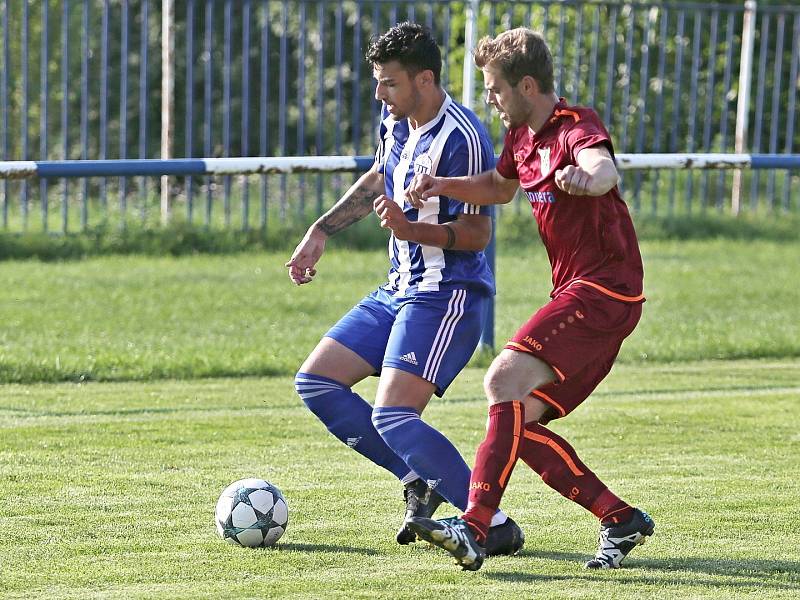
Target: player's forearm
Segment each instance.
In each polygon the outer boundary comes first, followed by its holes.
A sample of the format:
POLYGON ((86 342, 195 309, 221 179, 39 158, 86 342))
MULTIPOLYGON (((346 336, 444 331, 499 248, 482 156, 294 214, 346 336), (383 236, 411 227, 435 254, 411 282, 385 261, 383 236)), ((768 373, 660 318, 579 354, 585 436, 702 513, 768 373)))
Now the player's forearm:
POLYGON ((603 161, 598 165, 593 173, 590 173, 591 177, 588 191, 589 195, 596 196, 600 196, 605 194, 617 185, 619 181, 619 175, 612 161, 603 161))
POLYGON ((477 175, 451 178, 442 178, 437 180, 443 184, 444 190, 441 194, 475 205, 487 205, 504 204, 510 202, 514 195, 515 189, 511 190, 506 186, 501 185, 498 181, 494 169, 477 175))
POLYGON ((471 251, 482 251, 488 244, 491 237, 491 221, 487 218, 487 226, 482 228, 468 227, 456 221, 445 224, 436 224, 420 222, 410 223, 410 231, 409 240, 424 245, 437 247, 450 250, 471 251))
POLYGON ((601 165, 592 177, 592 186, 588 192, 594 196, 601 196, 610 190, 619 183, 619 175, 617 169, 611 161, 601 163, 601 165))
POLYGON ((606 154, 600 154, 594 152, 588 151, 582 151, 578 156, 578 166, 586 172, 589 176, 586 188, 586 195, 595 196, 600 196, 605 194, 618 184, 620 178, 617 170, 612 158, 606 154))
POLYGON ((362 176, 343 196, 337 203, 317 220, 312 227, 329 237, 357 222, 372 212, 374 200, 382 193, 383 187, 382 176, 370 171, 362 176))

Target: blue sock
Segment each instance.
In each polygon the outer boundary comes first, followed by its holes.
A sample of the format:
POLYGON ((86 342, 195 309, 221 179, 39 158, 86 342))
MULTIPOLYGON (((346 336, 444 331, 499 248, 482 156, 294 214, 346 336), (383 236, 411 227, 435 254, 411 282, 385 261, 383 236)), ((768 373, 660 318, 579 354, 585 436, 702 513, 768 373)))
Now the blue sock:
POLYGON ((411 470, 399 456, 395 454, 377 432, 371 421, 372 409, 371 405, 344 385, 328 378, 313 374, 298 372, 295 378, 295 388, 306 405, 323 423, 331 433, 341 441, 376 464, 391 472, 399 479, 406 477, 411 470))
POLYGON ((458 451, 445 436, 421 420, 420 416, 414 409, 407 407, 375 407, 372 413, 372 421, 383 439, 405 463, 431 485, 449 502, 461 510, 466 510, 471 471, 458 451))

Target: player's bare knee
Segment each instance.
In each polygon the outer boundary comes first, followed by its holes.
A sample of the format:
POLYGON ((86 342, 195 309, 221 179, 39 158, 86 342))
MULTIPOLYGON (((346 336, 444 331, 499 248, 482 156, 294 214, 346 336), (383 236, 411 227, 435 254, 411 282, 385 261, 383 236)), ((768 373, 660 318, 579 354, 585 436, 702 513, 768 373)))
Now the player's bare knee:
POLYGON ((502 384, 501 379, 491 372, 486 372, 483 383, 484 392, 490 405, 495 403, 498 401, 498 397, 502 394, 502 384))
POLYGON ((435 384, 412 373, 389 367, 385 367, 382 372, 379 382, 375 400, 375 406, 382 407, 405 407, 414 409, 421 414, 430 400, 436 388, 435 384))
POLYGON ((330 379, 348 387, 351 387, 366 377, 374 373, 375 369, 356 353, 331 338, 324 337, 305 360, 300 368, 300 372, 321 376, 330 379))
POLYGON ((483 383, 485 393, 490 405, 502 402, 515 400, 515 389, 509 377, 509 370, 505 364, 499 361, 495 361, 491 366, 485 375, 483 383))
POLYGON ((299 370, 300 373, 315 373, 315 367, 313 357, 313 355, 309 355, 304 361, 300 367, 299 370))
POLYGON ((323 371, 326 371, 326 363, 330 362, 329 357, 333 354, 325 343, 323 339, 306 358, 300 367, 299 371, 305 373, 311 373, 320 375, 324 375, 323 371))

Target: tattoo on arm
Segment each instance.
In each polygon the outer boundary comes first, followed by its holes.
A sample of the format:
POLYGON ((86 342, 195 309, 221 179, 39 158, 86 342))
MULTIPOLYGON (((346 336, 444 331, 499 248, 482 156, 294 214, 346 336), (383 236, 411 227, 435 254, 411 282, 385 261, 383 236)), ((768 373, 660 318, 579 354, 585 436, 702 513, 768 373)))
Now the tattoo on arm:
POLYGON ((364 185, 360 185, 348 191, 345 196, 320 218, 317 225, 326 235, 330 236, 344 229, 368 215, 372 210, 374 201, 378 194, 364 185))
POLYGON ((448 224, 444 224, 443 227, 445 228, 447 235, 447 241, 443 249, 452 249, 455 244, 456 240, 455 232, 452 226, 448 224))

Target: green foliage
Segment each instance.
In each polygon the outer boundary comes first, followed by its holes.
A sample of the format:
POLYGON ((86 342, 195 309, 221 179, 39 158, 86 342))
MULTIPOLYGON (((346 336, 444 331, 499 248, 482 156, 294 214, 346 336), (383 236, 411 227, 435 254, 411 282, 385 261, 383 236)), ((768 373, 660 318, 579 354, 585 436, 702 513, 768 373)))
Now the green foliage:
POLYGON ((635 222, 637 233, 641 239, 652 240, 692 240, 715 239, 740 240, 765 240, 795 242, 800 241, 800 215, 784 215, 761 218, 750 215, 743 215, 737 218, 708 213, 704 215, 663 217, 640 216, 635 222))
MULTIPOLYGON (((366 599, 473 598, 540 598, 706 600, 750 598, 792 599, 797 597, 800 541, 796 533, 800 460, 796 422, 800 422, 800 369, 796 361, 711 362, 618 366, 584 406, 569 417, 552 425, 615 492, 651 512, 656 522, 655 536, 629 556, 623 571, 588 572, 581 566, 596 548, 597 520, 547 487, 520 461, 502 504, 524 529, 528 540, 520 556, 491 558, 478 573, 462 573, 445 554, 424 544, 397 546, 393 535, 403 513, 399 482, 331 437, 296 397, 290 377, 176 382, 4 386, 0 415, 3 444, 0 454, 0 594, 5 598, 359 598, 366 599), (288 531, 274 550, 234 548, 217 538, 212 521, 217 494, 230 482, 244 476, 266 477, 282 488, 290 508, 288 531)), ((449 436, 469 462, 483 435, 486 411, 481 384, 483 370, 468 369, 444 398, 432 401, 425 419, 449 436)), ((357 389, 366 398, 375 395, 375 380, 368 380, 357 389)), ((452 507, 442 506, 441 517, 452 515, 452 507)))
MULTIPOLYGON (((466 15, 465 2, 277 2, 214 2, 175 3, 175 156, 225 155, 359 154, 372 152, 376 111, 370 69, 363 57, 369 37, 408 17, 430 24, 443 49, 445 86, 456 99, 462 98, 466 15), (226 14, 230 15, 230 47, 225 49, 226 14), (230 123, 230 139, 225 144, 224 122, 230 123), (205 110, 207 76, 210 112, 205 110), (187 81, 188 67, 193 67, 193 80, 187 81), (231 92, 226 103, 226 78, 231 92), (206 32, 207 15, 212 29, 206 32)), ((558 92, 574 103, 592 105, 602 114, 620 152, 732 150, 742 27, 742 1, 727 0, 731 10, 711 11, 708 4, 681 5, 620 2, 598 3, 529 2, 481 1, 476 21, 478 37, 525 25, 542 31, 553 51, 558 92)), ((8 158, 40 157, 42 115, 47 112, 47 159, 80 158, 82 151, 81 119, 72 117, 64 133, 58 119, 64 100, 69 115, 82 114, 81 90, 83 10, 88 7, 87 156, 139 156, 142 141, 146 157, 159 155, 161 124, 160 2, 148 2, 147 21, 143 23, 143 0, 124 2, 4 1, 0 10, 9 20, 8 63, 8 158), (101 94, 103 10, 108 7, 109 38, 105 86, 101 94), (63 24, 68 24, 67 92, 62 87, 63 24), (142 32, 147 31, 148 62, 144 77, 146 90, 141 89, 142 32), (42 68, 43 7, 48 7, 47 63, 42 68), (127 7, 127 48, 122 48, 123 7, 127 7), (101 149, 100 115, 106 109, 105 147, 101 149), (47 77, 48 94, 42 107, 42 69, 47 77), (127 98, 122 98, 122 73, 127 73, 127 98), (139 115, 139 104, 144 100, 147 114, 139 115), (23 10, 27 6, 28 26, 24 27, 23 10), (138 138, 144 120, 145 140, 138 138), (21 66, 27 55, 27 74, 21 66)), ((759 121, 770 127, 778 151, 799 147, 800 127, 790 136, 789 91, 797 89, 792 80, 792 6, 769 13, 758 11, 749 122, 751 132, 759 121), (757 89, 780 90, 775 107, 767 100, 761 108, 756 101, 757 89), (785 19, 782 37, 762 19, 785 19)), ((754 151, 766 151, 769 136, 764 130, 754 151)), ((489 125, 498 143, 503 138, 498 120, 489 125)), ((759 5, 790 4, 784 0, 760 0, 759 5)), ((476 108, 483 83, 475 78, 476 108)))
MULTIPOLYGON (((246 251, 270 249, 290 250, 302 237, 306 229, 307 222, 293 222, 274 225, 266 232, 260 229, 241 230, 233 229, 207 228, 178 221, 164 227, 133 223, 123 227, 106 223, 75 233, 60 234, 37 232, 20 233, 0 232, 0 260, 34 258, 45 261, 78 259, 93 256, 135 254, 157 256, 178 256, 196 254, 229 254, 246 251)), ((386 243, 387 235, 369 219, 352 227, 336 236, 336 242, 354 248, 376 248, 386 243)))
MULTIPOLYGON (((292 250, 315 218, 315 212, 310 210, 299 216, 295 215, 282 221, 274 217, 266 230, 256 227, 244 231, 215 222, 212 227, 189 223, 182 217, 173 219, 170 225, 162 226, 152 220, 128 222, 123 228, 118 219, 104 220, 81 231, 64 234, 35 231, 22 232, 0 230, 0 260, 34 258, 45 261, 78 259, 93 256, 138 254, 156 256, 181 256, 195 254, 224 254, 260 250, 292 250)), ((730 216, 709 212, 695 215, 654 216, 645 214, 634 215, 639 240, 704 240, 710 239, 800 241, 800 216, 788 214, 730 216)), ((496 223, 496 233, 501 255, 507 248, 525 248, 540 244, 535 222, 525 206, 502 208, 496 223)), ((385 247, 389 234, 378 226, 375 218, 370 216, 335 236, 332 242, 336 247, 377 250, 385 247)))
MULTIPOLYGON (((692 215, 656 216, 643 214, 634 216, 635 227, 640 240, 711 240, 716 239, 743 240, 800 241, 800 217, 786 214, 760 217, 749 215, 743 215, 736 217, 712 213, 692 215)), ((516 213, 506 209, 498 223, 497 232, 500 254, 507 245, 523 247, 529 244, 540 244, 535 222, 528 213, 516 213)))

